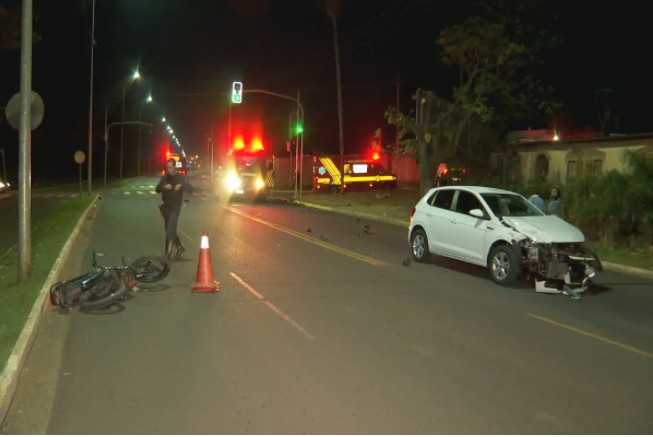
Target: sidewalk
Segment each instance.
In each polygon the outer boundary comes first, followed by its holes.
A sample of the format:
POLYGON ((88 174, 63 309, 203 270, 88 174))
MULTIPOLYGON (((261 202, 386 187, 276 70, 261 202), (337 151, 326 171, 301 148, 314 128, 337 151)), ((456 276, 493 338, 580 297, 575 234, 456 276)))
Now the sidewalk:
MULTIPOLYGON (((381 222, 408 228, 410 221, 410 211, 420 197, 415 190, 409 190, 405 189, 388 192, 350 192, 343 195, 335 194, 307 192, 299 199, 295 199, 294 203, 312 208, 324 210, 369 220, 381 222)), ((653 279, 653 269, 647 269, 606 261, 602 261, 604 268, 611 271, 639 276, 649 279, 653 279)))

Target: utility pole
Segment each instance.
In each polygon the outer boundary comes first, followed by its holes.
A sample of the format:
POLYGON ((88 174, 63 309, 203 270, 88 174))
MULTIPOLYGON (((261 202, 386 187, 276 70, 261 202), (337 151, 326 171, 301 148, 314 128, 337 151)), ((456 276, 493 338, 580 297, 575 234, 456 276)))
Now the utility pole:
POLYGON ((341 170, 341 194, 344 194, 345 179, 344 145, 343 111, 342 104, 342 95, 341 72, 339 46, 338 29, 337 18, 335 14, 331 15, 333 27, 334 45, 336 66, 337 86, 338 107, 339 127, 339 146, 341 170))

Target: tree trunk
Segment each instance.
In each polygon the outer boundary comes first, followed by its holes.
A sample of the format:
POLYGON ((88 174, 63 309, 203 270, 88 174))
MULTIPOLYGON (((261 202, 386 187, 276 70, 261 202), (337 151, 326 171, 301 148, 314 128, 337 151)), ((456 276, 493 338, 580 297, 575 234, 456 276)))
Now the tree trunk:
POLYGON ((431 161, 429 158, 429 143, 424 140, 424 135, 422 134, 418 140, 419 172, 420 170, 420 191, 423 196, 429 189, 433 187, 433 182, 431 179, 431 161))

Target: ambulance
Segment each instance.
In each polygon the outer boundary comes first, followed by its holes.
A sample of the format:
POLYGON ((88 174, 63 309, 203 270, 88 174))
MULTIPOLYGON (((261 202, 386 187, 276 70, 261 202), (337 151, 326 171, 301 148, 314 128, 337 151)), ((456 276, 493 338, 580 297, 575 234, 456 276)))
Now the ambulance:
MULTIPOLYGON (((393 189, 397 188, 397 177, 389 172, 381 165, 379 156, 375 154, 372 158, 356 155, 346 155, 344 161, 344 190, 393 189)), ((340 160, 340 156, 313 156, 313 189, 319 191, 339 192, 342 182, 340 160)))

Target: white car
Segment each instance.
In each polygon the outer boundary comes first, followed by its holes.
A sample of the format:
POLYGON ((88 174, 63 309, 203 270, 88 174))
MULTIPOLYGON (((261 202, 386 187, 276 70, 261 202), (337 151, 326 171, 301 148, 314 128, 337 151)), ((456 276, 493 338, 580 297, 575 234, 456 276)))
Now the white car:
POLYGON ((507 285, 513 283, 522 272, 526 272, 535 282, 536 291, 568 294, 575 298, 589 287, 590 280, 602 266, 595 253, 584 246, 585 237, 580 230, 557 216, 546 215, 520 194, 504 190, 475 186, 449 186, 430 189, 426 195, 421 198, 412 211, 408 236, 413 258, 417 261, 427 261, 432 253, 488 268, 491 278, 498 284, 507 285))

